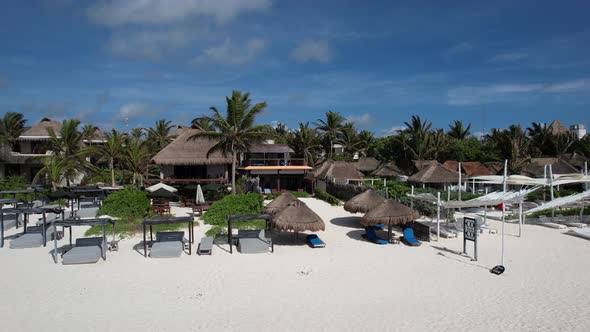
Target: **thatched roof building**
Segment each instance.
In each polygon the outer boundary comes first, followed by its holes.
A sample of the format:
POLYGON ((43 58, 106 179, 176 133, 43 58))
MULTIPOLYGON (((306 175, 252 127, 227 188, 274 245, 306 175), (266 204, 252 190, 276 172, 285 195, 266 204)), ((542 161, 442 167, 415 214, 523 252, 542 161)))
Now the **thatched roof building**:
POLYGON ((396 162, 387 162, 389 163, 384 163, 379 166, 376 170, 370 173, 371 176, 386 178, 392 178, 404 175, 404 172, 394 163, 396 162))
POLYGON ((49 138, 48 128, 52 128, 54 132, 58 135, 62 127, 62 123, 48 118, 43 118, 39 123, 26 130, 19 136, 19 140, 44 140, 49 138))
POLYGON ((352 213, 366 213, 380 204, 386 199, 380 195, 374 189, 369 189, 355 196, 346 202, 344 206, 345 210, 352 213))
MULTIPOLYGON (((479 162, 461 162, 461 172, 468 177, 477 176, 493 175, 497 173, 490 171, 486 166, 479 162)), ((458 166, 459 162, 455 161, 445 161, 442 165, 449 170, 454 171, 458 171, 458 166)))
POLYGON ((567 133, 568 133, 568 129, 558 120, 557 119, 553 121, 548 128, 551 133, 551 134, 556 135, 567 133))
MULTIPOLYGON (((553 175, 554 174, 566 174, 579 173, 580 171, 570 164, 563 159, 555 158, 531 158, 530 162, 524 166, 519 174, 531 177, 542 178, 545 174, 545 165, 551 165, 553 175)), ((547 174, 549 174, 549 169, 547 169, 547 174)))
POLYGON ((374 171, 378 168, 381 163, 381 162, 376 159, 372 157, 360 157, 356 163, 354 163, 357 169, 362 172, 366 174, 374 171))
POLYGON ((439 164, 437 160, 413 160, 412 162, 416 171, 420 171, 432 165, 439 164))
POLYGON ((457 183, 459 178, 459 173, 454 171, 450 171, 440 164, 436 163, 425 168, 408 178, 408 182, 412 182, 426 184, 442 184, 457 183))
POLYGON ((339 161, 328 160, 314 171, 312 174, 314 178, 333 180, 362 179, 364 175, 355 167, 354 163, 339 161))
POLYGON ((390 199, 388 199, 369 211, 361 220, 361 223, 365 226, 371 226, 380 223, 386 225, 404 224, 415 220, 420 217, 417 212, 409 207, 390 199))
POLYGON ((220 152, 215 152, 207 156, 208 151, 215 145, 215 141, 206 138, 188 139, 193 135, 200 131, 197 129, 186 129, 181 132, 177 138, 165 147, 152 158, 153 163, 160 165, 183 165, 187 166, 198 165, 231 164, 232 161, 231 156, 225 156, 220 152))
POLYGON ((272 223, 274 229, 281 231, 291 231, 300 232, 309 231, 313 232, 325 230, 325 224, 319 215, 318 215, 305 204, 295 204, 293 202, 273 216, 272 223))

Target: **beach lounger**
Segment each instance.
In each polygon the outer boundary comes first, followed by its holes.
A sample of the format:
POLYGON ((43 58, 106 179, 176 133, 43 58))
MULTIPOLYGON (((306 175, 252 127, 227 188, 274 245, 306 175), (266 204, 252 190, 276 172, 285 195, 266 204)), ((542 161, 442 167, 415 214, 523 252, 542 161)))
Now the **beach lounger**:
POLYGON ((384 230, 385 227, 386 226, 380 223, 377 224, 372 227, 376 230, 384 230))
POLYGON ((93 237, 89 238, 80 238, 76 239, 75 246, 62 255, 62 264, 66 265, 73 264, 87 264, 96 263, 101 257, 105 257, 106 244, 104 242, 102 237, 93 237))
POLYGON ((197 254, 200 255, 211 255, 212 253, 213 239, 212 237, 203 237, 200 242, 197 250, 197 254))
MULTIPOLYGON (((444 238, 456 238, 457 236, 457 231, 455 230, 449 229, 443 226, 441 226, 440 229, 440 236, 444 238)), ((437 230, 436 225, 435 223, 430 229, 431 233, 433 234, 437 234, 437 230)))
POLYGON ((150 257, 155 258, 167 258, 180 257, 185 247, 184 232, 156 232, 156 242, 152 244, 150 251, 150 257))
POLYGON ((306 236, 306 239, 309 246, 313 248, 323 248, 327 245, 315 234, 310 234, 306 236))
POLYGON ((408 227, 403 230, 403 234, 404 234, 401 240, 406 244, 412 246, 420 246, 422 243, 418 240, 415 237, 413 229, 409 227, 408 227))
POLYGON ((367 226, 369 227, 365 227, 366 237, 368 240, 377 244, 383 245, 384 244, 388 244, 388 241, 384 239, 378 237, 373 226, 367 226))
POLYGON ((586 228, 584 229, 571 229, 569 233, 568 234, 580 237, 585 239, 590 240, 590 229, 586 228))
POLYGON ((240 253, 265 253, 269 252, 272 246, 272 239, 265 237, 265 230, 238 230, 238 244, 237 246, 240 253))
POLYGON ((12 240, 9 247, 12 249, 20 249, 40 247, 44 245, 49 241, 53 239, 53 227, 48 224, 45 230, 46 237, 44 242, 43 233, 43 226, 35 226, 27 227, 27 232, 12 240))
POLYGON ((549 222, 539 222, 538 225, 550 228, 557 229, 564 229, 568 228, 564 225, 562 224, 560 224, 549 222))

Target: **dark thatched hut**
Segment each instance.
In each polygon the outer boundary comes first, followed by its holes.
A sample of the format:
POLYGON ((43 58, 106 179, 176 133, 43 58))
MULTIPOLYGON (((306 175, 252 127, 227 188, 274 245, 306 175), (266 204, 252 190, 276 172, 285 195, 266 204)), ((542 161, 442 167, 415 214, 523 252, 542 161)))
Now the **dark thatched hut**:
MULTIPOLYGON (((462 174, 468 177, 494 175, 494 173, 484 165, 482 163, 475 161, 477 162, 461 162, 461 170, 462 174)), ((446 168, 451 171, 458 171, 458 167, 459 161, 445 161, 442 165, 446 168)))
POLYGON ((358 170, 365 174, 371 173, 377 169, 381 163, 381 162, 376 159, 372 157, 360 157, 356 163, 354 163, 354 164, 358 170))
POLYGON ((218 151, 206 155, 209 151, 217 142, 203 137, 194 139, 190 139, 191 136, 199 132, 199 129, 185 129, 180 132, 178 137, 164 148, 151 159, 156 165, 176 165, 189 166, 200 165, 231 164, 232 160, 231 156, 227 156, 218 151))
POLYGON ((437 164, 433 164, 423 169, 417 173, 408 178, 408 182, 411 182, 425 184, 446 184, 457 183, 459 179, 459 173, 454 171, 450 171, 440 164, 438 162, 437 164))
POLYGON ((387 163, 381 164, 377 169, 370 174, 372 176, 384 178, 393 178, 404 175, 404 172, 394 163, 396 162, 389 162, 387 163))
POLYGON ((361 219, 361 223, 365 226, 372 226, 380 223, 386 225, 391 225, 404 224, 416 220, 419 216, 418 212, 405 205, 390 199, 388 199, 372 209, 361 219))
POLYGON ((39 123, 33 126, 26 130, 20 135, 19 140, 44 140, 49 138, 49 134, 48 129, 51 128, 55 134, 59 136, 59 132, 62 127, 62 123, 48 118, 43 118, 39 123))
POLYGON ((523 168, 519 174, 531 177, 542 178, 545 174, 545 167, 547 164, 547 176, 549 173, 549 165, 551 165, 551 169, 553 174, 569 174, 580 173, 580 171, 570 164, 564 160, 559 158, 531 158, 529 163, 523 167, 523 168))
POLYGON ((325 230, 325 224, 319 215, 318 215, 305 204, 298 204, 294 202, 288 205, 278 213, 274 215, 272 220, 273 228, 280 231, 289 231, 300 232, 309 231, 313 232, 325 230))
POLYGON ((344 206, 345 210, 352 213, 366 213, 380 204, 385 200, 379 193, 372 189, 369 189, 355 196, 346 202, 344 206))

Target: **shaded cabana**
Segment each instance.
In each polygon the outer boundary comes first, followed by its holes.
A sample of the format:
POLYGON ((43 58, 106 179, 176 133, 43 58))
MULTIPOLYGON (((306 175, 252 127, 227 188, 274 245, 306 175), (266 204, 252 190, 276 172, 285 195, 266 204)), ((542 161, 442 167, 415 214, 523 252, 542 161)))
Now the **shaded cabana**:
POLYGON ((300 232, 309 231, 313 232, 325 230, 325 224, 319 215, 318 215, 305 204, 297 204, 296 202, 292 202, 272 217, 272 221, 273 229, 281 231, 289 231, 300 232))
POLYGON ((416 220, 419 216, 418 212, 409 207, 390 199, 386 199, 380 204, 372 209, 361 218, 361 223, 365 226, 373 226, 379 224, 388 225, 388 240, 391 241, 392 225, 404 224, 416 220))
POLYGON ((171 217, 169 218, 144 219, 142 224, 143 232, 143 239, 144 255, 147 259, 147 250, 148 246, 147 237, 147 228, 149 227, 150 244, 154 243, 153 238, 153 225, 171 224, 182 223, 187 223, 189 240, 188 241, 188 254, 191 255, 192 247, 192 243, 194 243, 194 222, 193 217, 171 217))
POLYGON ((394 178, 405 175, 403 171, 397 166, 395 162, 390 162, 382 164, 381 164, 378 168, 371 173, 369 174, 372 176, 384 178, 394 178))
POLYGON ((369 189, 361 193, 348 200, 344 205, 344 209, 349 212, 354 213, 367 213, 368 211, 382 203, 385 199, 378 192, 373 189, 369 189))
MULTIPOLYGON (((247 221, 260 219, 265 220, 265 229, 260 231, 270 230, 272 220, 272 216, 269 214, 258 214, 254 215, 227 215, 228 225, 228 241, 230 249, 230 254, 233 254, 234 237, 232 233, 232 227, 235 222, 247 221)), ((274 242, 269 238, 265 238, 266 234, 261 237, 259 232, 253 237, 250 235, 259 231, 245 230, 250 234, 246 234, 250 241, 254 240, 257 241, 262 241, 269 245, 271 252, 274 252, 274 242)), ((238 234, 238 241, 240 241, 240 234, 238 234)))
POLYGON ((431 184, 442 185, 458 183, 459 179, 459 173, 454 171, 450 171, 440 164, 436 163, 437 164, 432 164, 413 175, 408 178, 408 182, 412 182, 422 184, 431 184))
POLYGON ((290 203, 291 203, 298 200, 297 199, 292 193, 288 192, 284 192, 265 206, 264 211, 264 213, 270 214, 274 214, 278 212, 284 208, 290 203))
POLYGON ((22 234, 10 243, 10 248, 27 248, 36 247, 41 245, 45 248, 47 241, 47 236, 50 235, 57 237, 57 232, 51 232, 49 228, 52 222, 47 223, 47 214, 51 213, 52 214, 61 215, 64 219, 64 209, 56 207, 41 207, 37 208, 25 207, 23 208, 19 208, 21 214, 24 216, 23 221, 24 226, 22 234), (42 214, 42 222, 40 226, 27 227, 29 220, 31 214, 42 214))
MULTIPOLYGON (((106 253, 108 244, 106 227, 112 224, 112 233, 113 239, 111 243, 113 245, 115 242, 115 220, 108 218, 92 218, 90 219, 72 219, 58 220, 53 222, 53 229, 54 233, 57 233, 57 227, 60 226, 64 227, 83 226, 102 226, 102 237, 82 238, 76 240, 76 247, 72 248, 67 252, 63 254, 64 264, 66 264, 65 257, 70 251, 71 255, 76 250, 81 252, 76 252, 76 256, 69 263, 73 264, 84 263, 92 263, 97 261, 94 258, 97 252, 93 250, 98 250, 98 253, 103 260, 106 260, 106 253)), ((58 264, 58 252, 57 237, 54 237, 54 249, 52 254, 55 263, 58 264)), ((69 240, 71 248, 72 238, 71 232, 69 240)))

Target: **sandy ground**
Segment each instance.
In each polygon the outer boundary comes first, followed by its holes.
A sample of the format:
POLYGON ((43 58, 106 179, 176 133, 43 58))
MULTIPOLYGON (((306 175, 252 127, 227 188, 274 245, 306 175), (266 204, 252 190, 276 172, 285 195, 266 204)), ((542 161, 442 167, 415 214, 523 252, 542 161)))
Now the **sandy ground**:
MULTIPOLYGON (((363 240, 358 217, 316 199, 303 200, 325 220, 327 230, 319 234, 328 246, 323 249, 311 249, 290 235, 279 238, 274 253, 253 255, 229 254, 227 245, 215 246, 213 256, 184 255, 177 259, 147 259, 134 249, 140 242, 139 237, 121 241, 119 251, 108 254, 107 260, 91 265, 69 266, 54 264, 49 254, 51 247, 24 250, 0 249, 2 284, 0 291, 0 323, 4 331, 189 331, 197 330, 240 331, 324 331, 417 330, 530 331, 547 330, 590 331, 590 241, 566 235, 563 231, 531 225, 525 225, 523 237, 518 238, 516 225, 507 225, 505 271, 501 276, 491 275, 488 269, 500 262, 501 235, 484 234, 480 237, 479 262, 473 262, 467 257, 456 254, 462 247, 462 239, 443 239, 416 247, 402 245, 376 245, 363 240)), ((197 243, 204 232, 205 226, 196 227, 197 243)), ((81 235, 84 230, 80 227, 74 234, 81 235)), ((493 227, 500 229, 499 222, 492 222, 493 227)), ((186 210, 175 210, 181 215, 186 210)))

